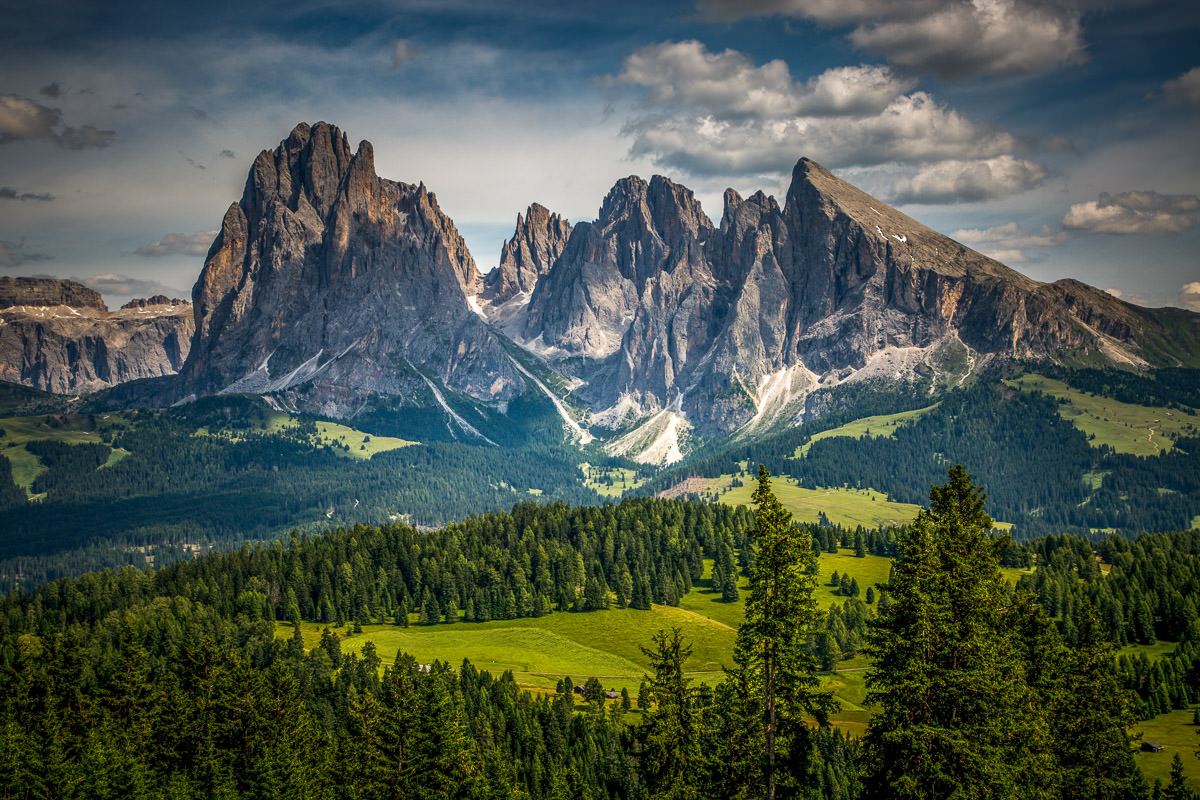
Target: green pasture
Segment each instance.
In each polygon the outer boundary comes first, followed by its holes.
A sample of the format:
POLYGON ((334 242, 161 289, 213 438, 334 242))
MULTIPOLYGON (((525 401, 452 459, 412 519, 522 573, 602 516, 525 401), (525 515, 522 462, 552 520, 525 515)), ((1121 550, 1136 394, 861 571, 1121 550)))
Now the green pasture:
MULTIPOLYGON (((335 452, 346 457, 364 460, 369 459, 375 454, 415 444, 415 442, 393 437, 371 435, 345 425, 324 421, 316 421, 317 439, 319 444, 333 448, 335 452)), ((266 433, 278 433, 289 427, 295 426, 298 422, 293 416, 277 411, 269 419, 265 428, 266 433)))
MULTIPOLYGON (((870 489, 828 488, 807 489, 797 486, 790 477, 782 475, 773 478, 772 489, 777 497, 798 522, 817 522, 819 513, 823 511, 831 522, 852 528, 859 525, 869 528, 905 524, 912 521, 920 509, 917 505, 889 501, 885 494, 870 489)), ((709 487, 718 493, 720 502, 730 505, 752 505, 751 496, 755 487, 755 480, 743 476, 743 486, 731 487, 732 475, 725 475, 709 481, 709 487)))
MULTIPOLYGON (((94 415, 49 414, 35 416, 0 419, 0 430, 4 431, 0 439, 0 453, 11 462, 14 481, 28 492, 35 478, 47 469, 39 459, 24 447, 28 442, 38 440, 56 440, 69 444, 92 443, 102 443, 100 432, 106 428, 122 426, 123 420, 118 414, 94 415)), ((118 449, 112 451, 105 466, 112 466, 129 452, 118 449)))
POLYGON ((1157 661, 1165 657, 1174 651, 1178 647, 1177 643, 1159 640, 1156 640, 1154 644, 1149 645, 1131 644, 1121 648, 1119 652, 1120 655, 1131 656, 1140 654, 1144 655, 1152 662, 1157 661))
POLYGON ((1035 374, 1029 374, 1008 383, 1016 388, 1041 391, 1064 402, 1058 405, 1059 414, 1088 436, 1094 446, 1107 445, 1119 452, 1142 456, 1152 456, 1170 450, 1177 437, 1200 433, 1200 416, 1182 410, 1130 404, 1076 390, 1064 383, 1035 374))
POLYGON ((1155 780, 1161 781, 1164 787, 1168 784, 1173 757, 1177 753, 1181 756, 1188 783, 1193 789, 1200 789, 1200 761, 1195 756, 1200 740, 1200 728, 1192 724, 1193 711, 1189 709, 1173 711, 1134 725, 1131 729, 1135 735, 1140 733, 1141 739, 1134 744, 1140 747, 1141 741, 1155 741, 1165 748, 1157 753, 1139 751, 1134 757, 1152 787, 1155 780))
MULTIPOLYGON (((708 587, 712 563, 706 560, 703 577, 676 607, 654 605, 650 611, 622 609, 582 613, 553 613, 544 617, 421 626, 412 615, 408 629, 392 625, 366 625, 361 634, 349 634, 349 628, 337 629, 344 651, 358 652, 370 640, 385 664, 392 662, 400 651, 412 654, 421 664, 441 660, 457 667, 465 657, 479 668, 498 674, 510 669, 518 682, 529 689, 552 689, 564 675, 579 683, 594 675, 608 688, 635 692, 650 664, 641 649, 657 631, 679 627, 694 651, 685 665, 688 675, 699 682, 714 683, 721 680, 724 666, 731 666, 737 625, 742 621, 748 581, 741 579, 742 600, 726 604, 708 587)), ((864 594, 868 585, 887 580, 890 560, 876 556, 857 558, 847 549, 835 554, 821 554, 817 597, 823 607, 848 599, 834 594, 827 584, 833 570, 856 577, 864 594)), ((841 699, 844 710, 835 718, 839 725, 865 729, 867 715, 862 706, 866 662, 859 658, 839 664, 839 671, 822 679, 841 699)), ((317 645, 324 625, 304 622, 301 629, 306 649, 317 645)), ((289 623, 279 623, 276 634, 283 639, 293 635, 289 623)))
POLYGON ((891 438, 898 427, 914 420, 936 408, 938 403, 925 408, 891 414, 861 418, 832 429, 815 434, 810 440, 795 451, 796 457, 805 456, 814 442, 824 439, 837 437, 860 438, 865 436, 891 438))

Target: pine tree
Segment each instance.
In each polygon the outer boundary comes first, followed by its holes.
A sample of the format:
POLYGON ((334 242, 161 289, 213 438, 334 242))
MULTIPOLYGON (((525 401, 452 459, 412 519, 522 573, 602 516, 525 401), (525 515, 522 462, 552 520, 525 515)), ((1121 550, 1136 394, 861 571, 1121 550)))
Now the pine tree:
POLYGON ((1179 753, 1175 753, 1172 762, 1169 783, 1162 793, 1163 800, 1195 800, 1196 794, 1187 786, 1184 771, 1183 763, 1179 753))
POLYGON ((1007 614, 1010 601, 998 563, 1007 538, 991 538, 992 520, 983 510, 985 497, 960 465, 950 469, 948 484, 932 488, 929 509, 920 512, 914 524, 898 532, 898 554, 886 592, 892 603, 881 608, 869 634, 867 653, 875 662, 867 675, 868 701, 876 706, 864 742, 866 796, 870 798, 1023 798, 1044 796, 1041 786, 1045 770, 1047 721, 1026 681, 1020 643, 1007 614))
POLYGON ((1051 707, 1055 747, 1063 782, 1063 798, 1096 798, 1106 800, 1144 795, 1144 780, 1134 760, 1128 729, 1134 723, 1133 700, 1130 692, 1124 688, 1116 668, 1115 648, 1103 638, 1101 624, 1090 605, 1081 609, 1077 647, 1067 652, 1062 667, 1062 683, 1064 690, 1051 707))
POLYGON ((760 464, 757 487, 751 498, 755 504, 755 528, 749 532, 758 548, 744 615, 735 644, 733 680, 743 681, 761 701, 761 717, 758 722, 762 732, 764 794, 768 800, 774 799, 778 784, 794 784, 807 767, 802 760, 809 751, 810 730, 804 718, 811 715, 823 726, 832 703, 831 694, 817 691, 817 662, 805 646, 807 636, 816 632, 822 617, 813 596, 818 580, 807 568, 815 556, 808 530, 792 525, 790 512, 783 508, 771 489, 770 473, 760 464), (781 775, 779 756, 800 754, 800 758, 789 758, 781 775))
POLYGON ((650 798, 666 800, 693 800, 700 796, 699 778, 701 761, 699 712, 695 707, 695 692, 690 687, 691 679, 684 677, 683 664, 692 653, 692 647, 685 642, 678 627, 668 633, 661 630, 652 636, 651 647, 641 647, 655 674, 647 677, 649 698, 655 707, 643 711, 643 721, 638 731, 641 752, 638 763, 650 798))

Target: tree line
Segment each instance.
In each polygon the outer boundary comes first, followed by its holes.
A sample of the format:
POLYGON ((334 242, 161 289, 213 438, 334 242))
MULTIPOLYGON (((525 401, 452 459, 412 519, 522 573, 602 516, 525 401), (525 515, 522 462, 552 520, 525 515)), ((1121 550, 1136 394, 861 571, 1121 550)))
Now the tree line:
MULTIPOLYGON (((892 532, 896 561, 863 630, 861 648, 874 661, 866 680, 873 716, 863 740, 849 739, 828 724, 837 703, 820 685, 817 638, 829 633, 830 615, 815 604, 819 526, 795 526, 775 497, 763 467, 750 512, 647 498, 597 509, 524 505, 434 532, 364 526, 201 558, 150 574, 130 569, 66 579, 0 600, 0 796, 27 797, 235 797, 822 798, 1072 798, 1148 796, 1126 733, 1137 711, 1098 608, 1086 596, 1079 601, 1070 639, 1027 587, 1008 587, 998 567, 1010 544, 992 531, 983 495, 961 468, 954 468, 913 524, 892 532), (677 631, 662 631, 644 646, 651 668, 639 700, 640 724, 626 724, 626 705, 595 698, 577 712, 569 686, 554 696, 521 693, 510 674, 493 676, 470 665, 420 664, 405 654, 385 666, 369 643, 358 653, 344 652, 332 630, 307 652, 300 637, 277 638, 275 618, 309 614, 386 615, 387 605, 426 593, 439 605, 500 596, 501 610, 523 582, 563 611, 589 612, 588 582, 594 580, 613 603, 627 568, 634 584, 655 576, 686 585, 696 557, 723 557, 726 549, 749 553, 745 620, 738 630, 732 664, 716 686, 695 686, 682 672, 690 646, 677 631)), ((1039 554, 1061 571, 1082 549, 1056 542, 1039 554)))

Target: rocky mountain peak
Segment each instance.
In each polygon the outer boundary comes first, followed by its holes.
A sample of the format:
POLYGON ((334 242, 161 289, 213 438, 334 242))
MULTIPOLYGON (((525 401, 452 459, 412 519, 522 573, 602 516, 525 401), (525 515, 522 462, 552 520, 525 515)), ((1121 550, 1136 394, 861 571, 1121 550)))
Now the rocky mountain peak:
POLYGON ((607 195, 596 222, 578 224, 560 258, 534 291, 520 336, 582 383, 574 392, 602 421, 640 415, 650 427, 627 441, 659 440, 658 432, 690 428, 704 437, 791 418, 811 390, 846 380, 927 376, 949 381, 995 357, 1055 357, 1057 353, 1099 351, 1115 361, 1145 363, 1138 344, 1155 325, 1143 311, 1077 282, 1043 285, 919 223, 806 158, 796 164, 784 206, 761 191, 746 197, 726 190, 720 228, 714 229, 689 190, 662 177, 621 179, 607 195))
POLYGON ((270 203, 280 200, 292 211, 299 213, 307 206, 319 217, 325 217, 331 206, 352 159, 347 137, 335 126, 320 121, 313 126, 303 123, 296 126, 282 143, 273 151, 263 150, 256 159, 248 177, 242 202, 243 208, 264 211, 270 203))
POLYGON ((185 306, 190 305, 189 301, 176 298, 170 298, 165 295, 160 294, 145 298, 134 298, 121 306, 121 310, 138 310, 166 306, 185 306))
POLYGON ((573 228, 569 222, 538 203, 532 203, 524 214, 518 213, 513 236, 502 244, 499 265, 487 275, 484 281, 484 301, 497 306, 520 294, 531 294, 540 276, 547 273, 562 252, 573 228))
POLYGON ((274 151, 263 151, 252 164, 242 200, 229 208, 193 293, 197 327, 196 341, 183 372, 185 391, 198 394, 232 391, 304 391, 299 401, 327 414, 343 415, 358 407, 364 393, 407 397, 430 393, 430 380, 481 399, 506 398, 524 386, 519 373, 467 302, 479 289, 480 278, 463 239, 423 183, 415 185, 382 179, 375 174, 373 147, 365 140, 352 155, 345 134, 331 124, 297 125, 274 151))

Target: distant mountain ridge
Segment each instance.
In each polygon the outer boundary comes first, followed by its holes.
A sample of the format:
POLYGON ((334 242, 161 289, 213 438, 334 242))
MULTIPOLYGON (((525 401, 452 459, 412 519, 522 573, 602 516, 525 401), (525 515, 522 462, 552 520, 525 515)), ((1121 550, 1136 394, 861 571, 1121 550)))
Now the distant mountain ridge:
POLYGON ((99 293, 77 282, 57 279, 0 277, 0 379, 42 390, 62 394, 87 394, 134 380, 175 374, 188 356, 195 320, 189 303, 160 296, 131 302, 111 313, 99 293))
MULTIPOLYGON (((750 435, 801 419, 814 390, 875 378, 950 386, 998 358, 1098 361, 1133 366, 1200 364, 1200 315, 1178 309, 1143 309, 1074 280, 1041 284, 923 225, 804 158, 797 161, 783 206, 761 191, 746 197, 727 189, 719 225, 706 215, 691 190, 662 176, 619 179, 604 199, 595 220, 574 223, 534 202, 520 215, 493 271, 480 276, 460 234, 426 186, 377 177, 369 141, 353 150, 337 126, 300 124, 273 150, 263 150, 252 163, 241 199, 229 207, 193 290, 194 338, 177 361, 146 358, 163 376, 179 370, 178 378, 130 395, 164 402, 224 393, 262 394, 289 408, 345 419, 382 407, 394 419, 435 419, 455 439, 494 443, 482 430, 519 422, 508 410, 519 397, 551 402, 569 438, 584 444, 599 435, 608 451, 655 463, 678 461, 694 442, 731 434, 750 435)), ((3 356, 7 375, 46 347, 27 331, 3 356)), ((38 388, 73 392, 86 383, 43 379, 38 388)), ((88 289, 44 288, 86 302, 88 289)))
MULTIPOLYGON (((428 406, 445 405, 439 386, 479 400, 503 402, 525 391, 524 380, 499 342, 467 301, 481 292, 483 282, 460 235, 425 186, 383 180, 375 174, 372 145, 364 141, 353 154, 343 133, 331 124, 300 125, 273 151, 264 151, 254 160, 241 201, 230 206, 193 291, 197 333, 191 353, 181 373, 182 391, 191 394, 288 392, 291 403, 331 416, 351 416, 369 395, 395 396, 428 406)), ((471 423, 457 422, 459 429, 470 435, 471 423)))

